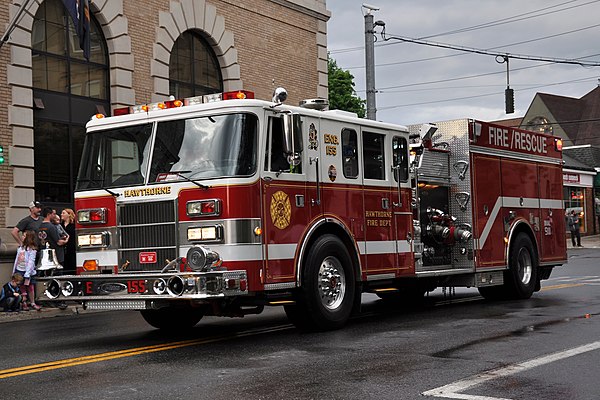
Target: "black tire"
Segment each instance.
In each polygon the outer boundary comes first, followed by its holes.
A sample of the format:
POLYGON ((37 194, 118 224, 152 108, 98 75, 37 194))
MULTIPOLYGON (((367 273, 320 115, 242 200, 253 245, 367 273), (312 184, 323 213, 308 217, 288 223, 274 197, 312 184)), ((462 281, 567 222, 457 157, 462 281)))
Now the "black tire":
POLYGON ((503 300, 526 299, 530 298, 536 289, 538 282, 538 261, 537 256, 530 238, 524 233, 519 233, 511 244, 509 256, 509 268, 504 273, 504 284, 500 286, 482 287, 478 289, 480 294, 487 300, 503 300))
POLYGON ((500 300, 506 297, 506 288, 502 285, 496 286, 482 287, 478 288, 479 293, 484 299, 492 301, 500 300))
POLYGON ((155 310, 141 310, 140 312, 145 321, 152 326, 159 329, 169 331, 177 331, 189 329, 195 326, 201 319, 204 315, 203 308, 181 307, 183 308, 167 307, 155 310))
POLYGON ((302 274, 302 285, 296 297, 296 304, 292 306, 286 306, 285 310, 291 322, 301 329, 315 331, 320 331, 338 329, 344 326, 351 314, 355 297, 356 284, 350 254, 339 238, 333 235, 323 235, 316 240, 309 250, 302 274))
POLYGON ((531 297, 535 290, 537 281, 538 263, 538 258, 531 240, 525 233, 519 233, 511 244, 509 255, 509 268, 504 274, 504 281, 508 297, 514 299, 527 299, 531 297))

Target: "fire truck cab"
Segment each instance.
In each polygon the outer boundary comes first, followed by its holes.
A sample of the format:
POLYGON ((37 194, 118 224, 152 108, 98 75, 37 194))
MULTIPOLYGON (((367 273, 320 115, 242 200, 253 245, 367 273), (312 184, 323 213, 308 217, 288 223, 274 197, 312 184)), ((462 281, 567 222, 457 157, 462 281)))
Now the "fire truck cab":
POLYGON ((340 328, 360 305, 362 292, 374 292, 382 298, 411 302, 437 287, 476 287, 485 298, 527 298, 540 288, 540 281, 548 278, 553 267, 566 262, 565 228, 562 207, 562 162, 558 138, 466 119, 411 127, 360 119, 351 113, 325 110, 327 103, 319 99, 306 101, 300 108, 284 104, 285 91, 278 90, 272 101, 255 100, 250 92, 225 93, 114 110, 115 117, 96 116, 89 122, 75 194, 78 274, 44 278, 44 301, 75 301, 90 309, 138 309, 150 325, 168 330, 193 326, 205 315, 238 316, 261 312, 265 306, 283 305, 290 320, 299 327, 319 330, 340 328))

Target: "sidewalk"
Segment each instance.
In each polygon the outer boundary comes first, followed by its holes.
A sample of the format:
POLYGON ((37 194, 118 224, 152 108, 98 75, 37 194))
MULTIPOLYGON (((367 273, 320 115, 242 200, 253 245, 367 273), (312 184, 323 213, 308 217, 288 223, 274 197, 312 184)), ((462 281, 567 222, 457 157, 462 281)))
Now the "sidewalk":
MULTIPOLYGON (((582 236, 581 239, 581 245, 585 248, 600 248, 600 235, 592 235, 590 236, 582 236)), ((567 234, 567 249, 576 249, 574 250, 581 249, 577 247, 573 248, 571 241, 570 234, 567 234)))

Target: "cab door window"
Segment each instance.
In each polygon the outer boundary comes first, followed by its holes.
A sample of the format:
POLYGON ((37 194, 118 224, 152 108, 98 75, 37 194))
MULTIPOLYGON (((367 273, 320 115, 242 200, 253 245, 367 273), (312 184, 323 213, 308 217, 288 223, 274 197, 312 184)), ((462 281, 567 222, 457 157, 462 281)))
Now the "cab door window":
MULTIPOLYGON (((269 117, 268 122, 269 141, 266 150, 265 164, 265 169, 272 172, 283 173, 302 173, 302 163, 295 166, 289 164, 287 153, 286 155, 284 151, 284 140, 283 119, 278 117, 269 117)), ((295 137, 296 143, 296 148, 302 148, 301 144, 302 138, 300 133, 295 137)))
POLYGON ((357 136, 356 131, 349 129, 343 129, 342 134, 342 140, 343 172, 345 177, 353 179, 358 177, 358 151, 357 136))
POLYGON ((364 178, 369 179, 385 180, 385 171, 384 164, 385 166, 384 147, 384 135, 370 132, 364 132, 363 135, 364 170, 364 178))
POLYGON ((394 178, 396 182, 408 182, 408 148, 407 139, 400 137, 394 137, 392 141, 392 149, 394 178))

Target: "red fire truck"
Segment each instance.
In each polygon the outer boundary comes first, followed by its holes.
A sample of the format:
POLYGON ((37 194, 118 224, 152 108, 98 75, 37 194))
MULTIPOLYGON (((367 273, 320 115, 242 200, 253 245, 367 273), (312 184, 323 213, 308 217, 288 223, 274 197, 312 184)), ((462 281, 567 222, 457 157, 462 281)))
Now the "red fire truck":
POLYGON ((44 280, 46 302, 80 302, 86 309, 138 310, 151 326, 170 329, 194 326, 204 315, 242 316, 261 312, 265 306, 283 305, 290 320, 299 327, 322 330, 340 328, 360 305, 361 293, 372 292, 387 300, 413 301, 438 287, 475 287, 486 298, 529 299, 555 267, 566 262, 565 224, 563 211, 561 141, 552 136, 466 119, 407 127, 357 118, 353 113, 327 110, 324 100, 308 100, 298 107, 283 104, 287 92, 278 89, 272 101, 255 100, 250 92, 225 93, 119 109, 110 117, 98 115, 89 121, 75 196, 77 239, 77 275, 54 276, 44 280))

